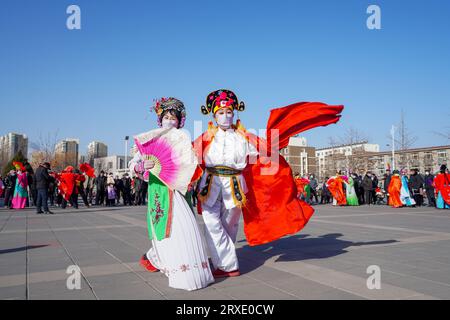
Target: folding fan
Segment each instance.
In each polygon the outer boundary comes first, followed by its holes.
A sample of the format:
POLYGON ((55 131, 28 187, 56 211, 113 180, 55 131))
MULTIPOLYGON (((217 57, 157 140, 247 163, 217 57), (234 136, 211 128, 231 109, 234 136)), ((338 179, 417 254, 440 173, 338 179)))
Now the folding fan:
MULTIPOLYGON (((173 129, 156 129, 135 137, 135 143, 140 153, 145 160, 152 160, 155 164, 154 168, 149 171, 156 176, 171 189, 178 190, 185 195, 188 186, 195 171, 198 162, 195 154, 193 150, 190 137, 184 130, 172 128, 173 129)), ((149 174, 147 170, 143 177, 147 180, 149 174)))

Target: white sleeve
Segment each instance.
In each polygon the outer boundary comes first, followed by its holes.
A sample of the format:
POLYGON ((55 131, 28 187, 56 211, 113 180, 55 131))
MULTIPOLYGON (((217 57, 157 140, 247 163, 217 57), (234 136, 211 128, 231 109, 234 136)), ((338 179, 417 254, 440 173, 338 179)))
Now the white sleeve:
POLYGON ((136 176, 137 175, 141 176, 141 172, 140 174, 136 169, 136 166, 140 165, 140 163, 144 161, 144 160, 139 152, 137 152, 133 158, 133 159, 130 160, 128 166, 130 171, 130 175, 132 176, 136 176))
POLYGON ((248 155, 251 156, 255 157, 259 155, 259 151, 257 149, 252 143, 248 142, 248 155))

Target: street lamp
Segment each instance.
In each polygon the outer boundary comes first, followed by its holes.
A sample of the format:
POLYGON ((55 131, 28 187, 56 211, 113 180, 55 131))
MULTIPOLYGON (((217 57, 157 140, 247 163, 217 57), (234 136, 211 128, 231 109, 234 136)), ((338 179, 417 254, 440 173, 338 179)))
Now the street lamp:
POLYGON ((392 125, 391 130, 392 144, 392 170, 395 170, 395 127, 396 126, 392 125))
POLYGON ((128 169, 128 144, 129 136, 126 136, 125 139, 125 169, 128 169))

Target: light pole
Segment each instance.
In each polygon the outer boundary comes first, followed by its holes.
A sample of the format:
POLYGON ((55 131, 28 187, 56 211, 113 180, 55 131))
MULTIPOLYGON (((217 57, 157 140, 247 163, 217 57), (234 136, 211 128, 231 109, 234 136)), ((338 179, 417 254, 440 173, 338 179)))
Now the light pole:
POLYGON ((128 169, 128 144, 129 136, 126 136, 125 139, 125 169, 128 169))
POLYGON ((395 170, 395 127, 393 124, 391 129, 392 145, 392 171, 395 170))

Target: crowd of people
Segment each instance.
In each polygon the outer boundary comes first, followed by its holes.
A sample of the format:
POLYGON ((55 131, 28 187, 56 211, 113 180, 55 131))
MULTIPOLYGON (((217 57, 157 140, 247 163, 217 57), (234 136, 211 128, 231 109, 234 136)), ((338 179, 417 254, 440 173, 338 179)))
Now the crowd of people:
POLYGON ((86 207, 97 206, 114 206, 118 205, 129 206, 140 206, 146 205, 148 183, 137 176, 132 178, 127 172, 122 177, 101 171, 97 177, 93 173, 93 169, 85 164, 80 165, 80 169, 69 166, 60 172, 52 171, 49 162, 41 163, 35 171, 28 162, 13 162, 14 168, 5 177, 0 176, 0 197, 3 201, 3 206, 10 209, 23 209, 29 207, 36 207, 36 213, 54 214, 49 207, 64 209, 68 206, 78 209, 81 201, 86 207), (91 171, 89 172, 81 171, 86 167, 91 171))
POLYGON ((428 169, 423 175, 417 169, 413 169, 408 172, 406 169, 392 171, 388 169, 382 177, 378 177, 369 170, 364 176, 353 173, 349 175, 340 171, 333 177, 326 177, 321 183, 316 179, 315 175, 306 175, 302 177, 296 172, 295 179, 299 197, 303 200, 310 204, 324 204, 333 203, 333 205, 346 206, 371 205, 389 205, 393 207, 419 207, 424 205, 441 209, 449 209, 449 201, 450 175, 446 165, 442 165, 439 172, 435 175, 428 169))
MULTIPOLYGON (((26 161, 24 163, 14 162, 15 170, 11 170, 5 177, 0 176, 0 199, 3 199, 3 206, 10 209, 21 209, 34 206, 38 213, 52 213, 48 208, 55 207, 64 209, 68 206, 78 209, 81 201, 86 207, 95 206, 145 206, 147 202, 148 182, 138 176, 131 177, 127 172, 122 177, 101 171, 98 176, 90 176, 83 172, 70 166, 60 173, 52 171, 49 163, 43 163, 34 171, 30 164, 26 161), (73 178, 73 188, 64 191, 64 181, 69 180, 68 185, 73 178)), ((369 171, 363 176, 352 172, 349 176, 339 170, 334 177, 327 177, 322 181, 318 181, 314 174, 301 177, 299 173, 295 173, 295 180, 299 198, 312 205, 327 204, 354 206, 361 205, 390 205, 394 207, 419 207, 424 205, 446 210, 450 207, 445 200, 448 195, 449 178, 448 169, 444 164, 439 173, 433 174, 427 169, 423 175, 417 169, 397 171, 392 172, 388 169, 381 178, 369 171), (394 203, 389 191, 390 186, 395 189, 394 182, 391 177, 399 177, 400 183, 397 183, 397 193, 403 195, 401 200, 394 203)), ((196 207, 198 191, 194 189, 189 203, 196 207)))

